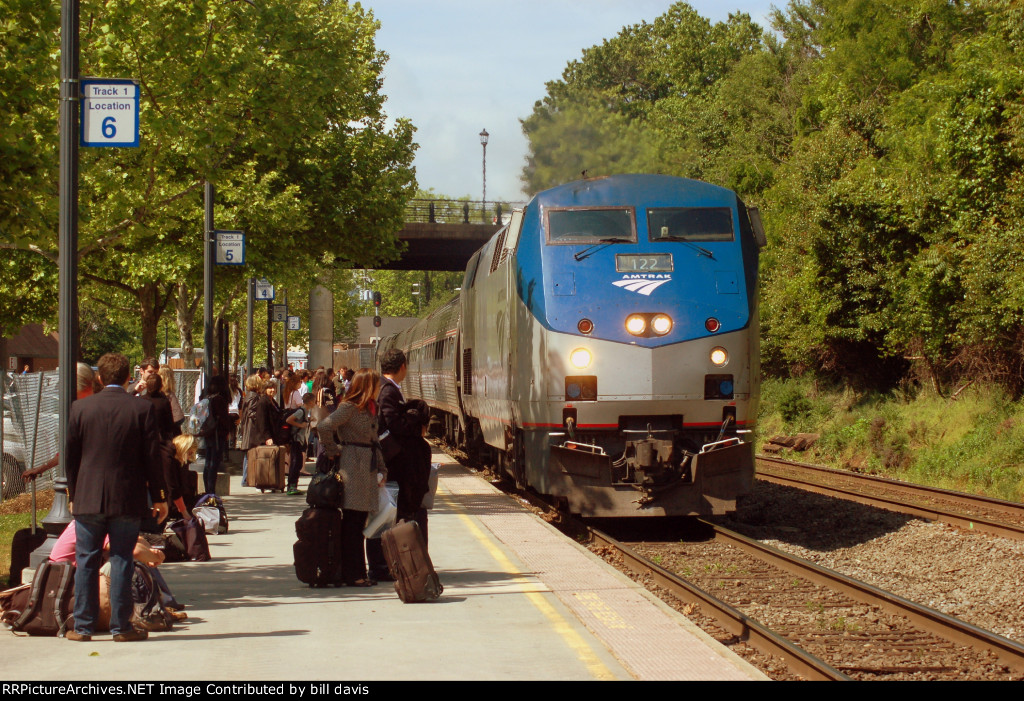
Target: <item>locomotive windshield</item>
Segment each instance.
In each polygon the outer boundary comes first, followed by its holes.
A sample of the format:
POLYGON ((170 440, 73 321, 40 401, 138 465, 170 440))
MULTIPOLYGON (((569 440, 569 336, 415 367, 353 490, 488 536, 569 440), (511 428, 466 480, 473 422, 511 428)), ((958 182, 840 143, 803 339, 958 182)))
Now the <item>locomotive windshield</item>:
POLYGON ((694 207, 690 208, 666 208, 648 209, 649 241, 655 241, 730 241, 734 240, 733 221, 733 211, 727 207, 694 207))
POLYGON ((619 242, 636 243, 634 212, 633 208, 600 208, 582 209, 546 209, 547 239, 550 244, 581 244, 605 242, 619 242))

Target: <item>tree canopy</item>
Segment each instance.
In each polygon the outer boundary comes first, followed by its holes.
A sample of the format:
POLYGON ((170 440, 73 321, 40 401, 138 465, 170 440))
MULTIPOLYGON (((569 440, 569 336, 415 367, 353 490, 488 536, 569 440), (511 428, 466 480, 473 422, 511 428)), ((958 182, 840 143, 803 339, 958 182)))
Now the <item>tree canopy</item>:
POLYGON ((522 179, 532 189, 579 177, 642 170, 699 178, 732 188, 763 211, 771 245, 762 254, 763 367, 777 373, 811 370, 877 386, 918 378, 943 392, 947 383, 985 376, 1020 392, 1024 387, 1024 226, 1021 222, 1024 154, 1024 8, 1011 0, 795 0, 773 14, 772 33, 765 33, 742 14, 713 25, 679 2, 653 23, 631 26, 571 63, 523 124, 532 151, 522 179))
MULTIPOLYGON (((261 0, 257 3, 204 0, 83 0, 81 14, 81 73, 87 75, 136 79, 140 87, 141 146, 137 149, 81 149, 79 251, 83 293, 98 304, 112 304, 111 313, 138 315, 144 352, 154 352, 160 316, 201 285, 203 225, 202 183, 209 179, 216 187, 215 226, 247 231, 247 263, 245 271, 218 269, 218 308, 226 309, 245 296, 244 278, 256 274, 297 290, 325 269, 325 254, 367 266, 393 256, 404 204, 414 191, 412 124, 399 118, 390 129, 385 123, 380 75, 387 57, 373 45, 377 22, 361 5, 317 0, 261 0)), ((55 9, 23 0, 0 0, 0 78, 0 246, 13 252, 4 265, 15 274, 0 276, 0 294, 29 300, 0 310, 0 328, 9 331, 28 321, 53 318, 55 309, 57 118, 59 23, 55 9)))

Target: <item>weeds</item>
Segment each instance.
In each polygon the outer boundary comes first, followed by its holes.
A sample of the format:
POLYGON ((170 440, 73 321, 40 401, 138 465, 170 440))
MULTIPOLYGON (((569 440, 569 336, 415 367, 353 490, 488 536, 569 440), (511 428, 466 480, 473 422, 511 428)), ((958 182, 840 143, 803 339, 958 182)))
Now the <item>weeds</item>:
POLYGON ((758 435, 762 440, 778 432, 814 432, 822 435, 812 451, 799 459, 887 475, 924 484, 973 492, 1016 501, 1024 501, 1024 401, 1014 401, 999 389, 974 386, 952 401, 923 390, 915 395, 906 387, 890 394, 867 393, 857 394, 846 388, 823 388, 804 379, 784 380, 769 379, 763 383, 758 435))

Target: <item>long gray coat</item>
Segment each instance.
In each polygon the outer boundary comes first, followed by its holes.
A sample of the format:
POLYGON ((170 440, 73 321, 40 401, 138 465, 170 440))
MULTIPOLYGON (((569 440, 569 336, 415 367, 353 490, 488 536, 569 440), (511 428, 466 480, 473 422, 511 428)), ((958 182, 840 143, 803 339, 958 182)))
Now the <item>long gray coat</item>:
POLYGON ((368 411, 360 410, 352 403, 343 401, 333 413, 320 421, 317 428, 320 440, 326 453, 332 456, 341 455, 339 469, 345 488, 343 508, 374 513, 378 511, 379 491, 377 473, 388 474, 377 441, 378 419, 368 411), (343 442, 372 443, 376 446, 372 448, 350 445, 342 445, 343 442), (377 458, 375 471, 372 464, 372 455, 375 451, 377 458))

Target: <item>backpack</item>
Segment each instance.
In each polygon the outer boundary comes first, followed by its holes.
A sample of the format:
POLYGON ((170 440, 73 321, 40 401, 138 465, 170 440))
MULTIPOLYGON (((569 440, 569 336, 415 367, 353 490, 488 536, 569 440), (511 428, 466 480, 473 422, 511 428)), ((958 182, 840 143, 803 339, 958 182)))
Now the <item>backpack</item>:
POLYGON ((203 437, 211 437, 216 433, 217 427, 217 421, 211 410, 210 400, 208 397, 201 400, 194 405, 186 417, 182 427, 183 432, 193 435, 203 437))
POLYGON ((74 590, 75 566, 70 563, 44 561, 39 566, 31 583, 11 592, 10 601, 2 616, 3 625, 13 631, 35 636, 63 636, 66 630, 73 627, 74 590))
POLYGON ((278 427, 276 445, 289 445, 292 441, 292 425, 286 421, 289 417, 299 411, 300 407, 292 409, 286 410, 281 414, 281 419, 278 427))

